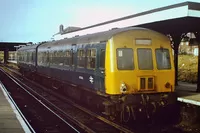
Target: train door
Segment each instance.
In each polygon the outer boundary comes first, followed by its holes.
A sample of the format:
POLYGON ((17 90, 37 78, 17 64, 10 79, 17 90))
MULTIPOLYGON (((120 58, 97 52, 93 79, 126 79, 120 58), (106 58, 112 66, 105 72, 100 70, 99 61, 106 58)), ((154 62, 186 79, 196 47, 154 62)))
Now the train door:
POLYGON ((48 76, 49 75, 51 74, 50 65, 50 53, 48 48, 46 55, 46 62, 48 64, 46 64, 48 76))
POLYGON ((97 50, 97 55, 96 57, 97 61, 95 73, 95 89, 96 87, 99 91, 104 92, 105 90, 104 82, 105 76, 105 46, 107 45, 103 44, 99 44, 97 50))
POLYGON ((76 44, 72 44, 71 53, 71 69, 74 71, 76 68, 76 61, 77 63, 76 58, 76 44))

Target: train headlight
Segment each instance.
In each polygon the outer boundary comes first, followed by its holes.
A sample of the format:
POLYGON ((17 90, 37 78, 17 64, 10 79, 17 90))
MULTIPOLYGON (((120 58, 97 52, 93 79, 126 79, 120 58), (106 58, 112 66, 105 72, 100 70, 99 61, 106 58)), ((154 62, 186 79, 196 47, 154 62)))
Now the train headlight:
POLYGON ((166 88, 170 88, 171 85, 168 81, 165 85, 166 88))
POLYGON ((120 92, 122 93, 126 93, 127 91, 127 85, 126 87, 125 83, 121 83, 120 88, 120 92))

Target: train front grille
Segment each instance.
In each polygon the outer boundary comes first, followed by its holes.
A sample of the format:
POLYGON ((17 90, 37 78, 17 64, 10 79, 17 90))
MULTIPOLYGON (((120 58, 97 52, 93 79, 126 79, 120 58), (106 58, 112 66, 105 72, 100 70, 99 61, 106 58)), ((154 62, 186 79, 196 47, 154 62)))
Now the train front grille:
POLYGON ((154 88, 154 78, 152 77, 140 77, 139 80, 140 84, 139 82, 139 89, 142 90, 153 90, 154 88))

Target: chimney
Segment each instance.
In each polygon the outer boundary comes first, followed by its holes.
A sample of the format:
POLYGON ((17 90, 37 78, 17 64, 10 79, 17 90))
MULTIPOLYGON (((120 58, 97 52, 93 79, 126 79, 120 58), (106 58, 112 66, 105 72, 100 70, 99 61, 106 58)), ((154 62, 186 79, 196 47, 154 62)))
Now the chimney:
POLYGON ((64 26, 61 24, 59 28, 59 31, 61 35, 64 31, 64 26))

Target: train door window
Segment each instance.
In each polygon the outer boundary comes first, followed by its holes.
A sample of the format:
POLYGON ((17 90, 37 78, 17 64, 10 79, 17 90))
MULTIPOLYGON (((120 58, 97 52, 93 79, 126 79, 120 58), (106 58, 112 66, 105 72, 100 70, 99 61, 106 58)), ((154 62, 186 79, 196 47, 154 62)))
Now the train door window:
POLYGON ((27 59, 26 57, 26 62, 30 63, 29 62, 29 52, 27 52, 26 55, 27 59))
POLYGON ((23 57, 23 62, 25 62, 26 57, 25 52, 24 50, 23 54, 22 59, 23 57))
POLYGON ((167 49, 162 49, 164 48, 160 49, 156 49, 156 51, 155 49, 156 55, 157 69, 161 69, 159 70, 166 69, 171 69, 170 57, 169 50, 167 49))
POLYGON ((31 60, 31 54, 33 53, 28 51, 27 56, 28 54, 28 61, 30 64, 31 60))
POLYGON ((71 59, 71 51, 69 50, 67 50, 65 56, 66 56, 64 65, 70 65, 71 59))
POLYGON ((43 64, 44 60, 44 53, 42 51, 40 56, 41 60, 41 64, 43 64))
POLYGON ((40 65, 42 62, 42 57, 41 59, 42 55, 41 57, 41 52, 39 52, 38 55, 38 64, 40 65))
POLYGON ((51 50, 49 53, 49 63, 52 64, 54 63, 52 63, 53 61, 53 52, 51 50))
POLYGON ((117 66, 119 70, 133 70, 134 68, 134 63, 133 58, 134 60, 133 53, 133 49, 129 48, 118 48, 117 51, 117 66))
POLYGON ((62 51, 58 51, 58 61, 59 59, 58 63, 61 67, 62 66, 64 62, 64 52, 62 51))
POLYGON ((56 52, 57 51, 54 51, 53 56, 53 64, 57 64, 56 61, 57 61, 56 52))
POLYGON ((96 61, 96 49, 88 49, 87 52, 87 68, 90 69, 95 69, 96 61))
POLYGON ((77 66, 80 67, 85 67, 85 51, 82 49, 78 49, 78 56, 77 54, 78 59, 77 66))
POLYGON ((44 64, 46 61, 45 62, 46 56, 46 52, 42 52, 42 62, 43 66, 44 64))
POLYGON ((100 66, 99 64, 100 68, 105 68, 105 49, 101 49, 100 54, 100 66))
POLYGON ((33 52, 31 52, 30 61, 32 64, 33 62, 33 52))
POLYGON ((50 62, 50 56, 49 58, 50 54, 48 50, 47 52, 47 64, 51 63, 50 62))
POLYGON ((70 65, 74 66, 74 56, 75 54, 73 48, 71 51, 71 60, 70 65))
POLYGON ((55 53, 55 64, 58 65, 59 63, 59 55, 57 50, 55 53))
POLYGON ((149 48, 138 48, 137 51, 138 61, 138 65, 140 70, 153 70, 153 63, 152 54, 152 50, 149 48))

